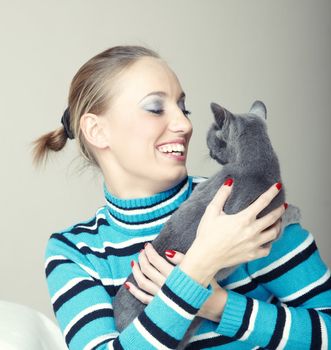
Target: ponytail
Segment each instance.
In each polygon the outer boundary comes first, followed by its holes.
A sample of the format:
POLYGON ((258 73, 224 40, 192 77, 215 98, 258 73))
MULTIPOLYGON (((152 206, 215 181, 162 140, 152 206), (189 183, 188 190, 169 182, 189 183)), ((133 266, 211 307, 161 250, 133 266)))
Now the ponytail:
POLYGON ((68 137, 63 126, 55 130, 47 133, 41 136, 33 142, 33 163, 37 166, 43 163, 48 159, 49 151, 57 152, 63 149, 67 141, 68 137))

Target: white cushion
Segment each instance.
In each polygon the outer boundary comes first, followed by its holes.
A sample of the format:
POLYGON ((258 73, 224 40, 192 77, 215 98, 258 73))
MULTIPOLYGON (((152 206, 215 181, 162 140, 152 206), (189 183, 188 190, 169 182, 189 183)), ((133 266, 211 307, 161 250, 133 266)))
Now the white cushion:
POLYGON ((41 313, 26 306, 5 301, 0 301, 0 349, 9 350, 68 350, 59 328, 49 319, 41 313))

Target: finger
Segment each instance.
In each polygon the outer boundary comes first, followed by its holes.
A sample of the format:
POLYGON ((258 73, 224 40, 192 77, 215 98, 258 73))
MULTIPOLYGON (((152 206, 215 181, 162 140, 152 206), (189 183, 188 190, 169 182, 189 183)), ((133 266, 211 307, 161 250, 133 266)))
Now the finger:
POLYGON ((146 304, 148 304, 153 298, 154 297, 144 292, 138 288, 133 284, 128 282, 126 282, 126 287, 130 292, 130 293, 143 303, 146 304))
POLYGON ((276 183, 271 186, 268 190, 263 193, 250 205, 245 209, 241 211, 243 212, 241 213, 245 213, 255 217, 266 207, 269 205, 272 200, 276 197, 279 192, 281 187, 281 183, 276 183))
POLYGON ((271 226, 270 227, 270 228, 274 227, 276 231, 276 239, 275 237, 274 241, 278 239, 280 235, 282 226, 282 220, 281 218, 279 219, 271 226))
POLYGON ((272 246, 271 242, 260 247, 259 248, 257 251, 256 255, 254 259, 257 259, 265 257, 269 255, 271 251, 272 246))
POLYGON ((232 189, 233 180, 231 179, 227 179, 224 183, 218 190, 208 205, 206 210, 210 213, 214 215, 218 215, 223 212, 223 209, 224 205, 230 194, 232 189))
POLYGON ((180 252, 173 250, 166 250, 165 253, 166 256, 169 261, 175 265, 177 265, 183 260, 184 256, 184 254, 180 252))
POLYGON ((285 207, 283 203, 282 205, 275 209, 270 212, 261 218, 257 219, 253 225, 255 230, 260 232, 264 230, 272 225, 279 220, 285 211, 285 207))
POLYGON ((139 287, 150 294, 155 295, 158 291, 160 287, 152 281, 147 278, 146 277, 142 272, 138 263, 133 261, 132 272, 135 279, 139 287))
POLYGON ((278 239, 281 234, 282 230, 282 218, 281 218, 276 222, 278 223, 279 222, 278 226, 279 224, 279 230, 277 236, 276 240, 277 239, 278 239))
POLYGON ((149 262, 150 267, 147 267, 148 271, 145 273, 149 273, 148 277, 154 281, 158 280, 158 284, 161 286, 164 283, 165 279, 170 273, 172 271, 173 267, 168 261, 158 254, 154 247, 153 248, 152 244, 148 243, 145 247, 144 252, 149 262))
POLYGON ((145 276, 159 287, 161 287, 163 284, 166 278, 167 277, 163 276, 161 272, 157 270, 157 268, 153 266, 149 260, 148 256, 147 258, 146 249, 142 250, 138 257, 138 259, 141 271, 144 275, 145 276))
POLYGON ((264 246, 270 243, 271 243, 278 238, 280 230, 280 222, 279 220, 269 228, 261 233, 258 240, 258 245, 260 246, 264 246))

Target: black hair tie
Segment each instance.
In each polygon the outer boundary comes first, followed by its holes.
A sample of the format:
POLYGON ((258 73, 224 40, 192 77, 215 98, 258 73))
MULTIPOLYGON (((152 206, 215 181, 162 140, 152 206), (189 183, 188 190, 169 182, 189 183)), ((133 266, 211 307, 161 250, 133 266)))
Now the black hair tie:
POLYGON ((73 134, 71 131, 70 126, 70 119, 69 108, 66 108, 61 119, 61 123, 63 124, 64 128, 66 134, 69 139, 74 139, 74 135, 73 134))

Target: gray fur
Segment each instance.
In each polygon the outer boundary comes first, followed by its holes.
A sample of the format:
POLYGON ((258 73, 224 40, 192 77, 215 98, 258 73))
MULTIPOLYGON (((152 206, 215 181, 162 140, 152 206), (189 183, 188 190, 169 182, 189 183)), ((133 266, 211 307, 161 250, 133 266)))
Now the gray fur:
MULTIPOLYGON (((152 244, 156 250, 161 256, 165 257, 165 249, 171 249, 186 253, 195 238, 197 228, 207 206, 226 179, 233 178, 234 182, 232 192, 224 207, 224 211, 228 214, 234 214, 249 206, 257 197, 268 189, 271 185, 281 181, 280 169, 278 159, 273 149, 267 134, 266 121, 266 107, 261 101, 255 101, 247 114, 233 114, 215 103, 211 103, 211 108, 215 119, 207 133, 207 143, 211 157, 223 166, 221 170, 207 180, 198 184, 188 199, 174 212, 152 244)), ((113 306, 116 325, 120 332, 141 313, 146 305, 141 302, 122 286, 116 295, 113 306)), ((177 349, 184 349, 190 338, 195 332, 202 320, 196 316, 177 349)), ((270 204, 257 217, 261 217, 282 204, 285 200, 284 185, 279 193, 270 204)), ((288 206, 289 213, 283 223, 283 227, 290 223, 298 222, 299 214, 297 208, 288 206)), ((228 276, 236 267, 232 267, 217 272, 215 278, 219 281, 228 276)), ((132 274, 126 280, 137 285, 132 274)))

